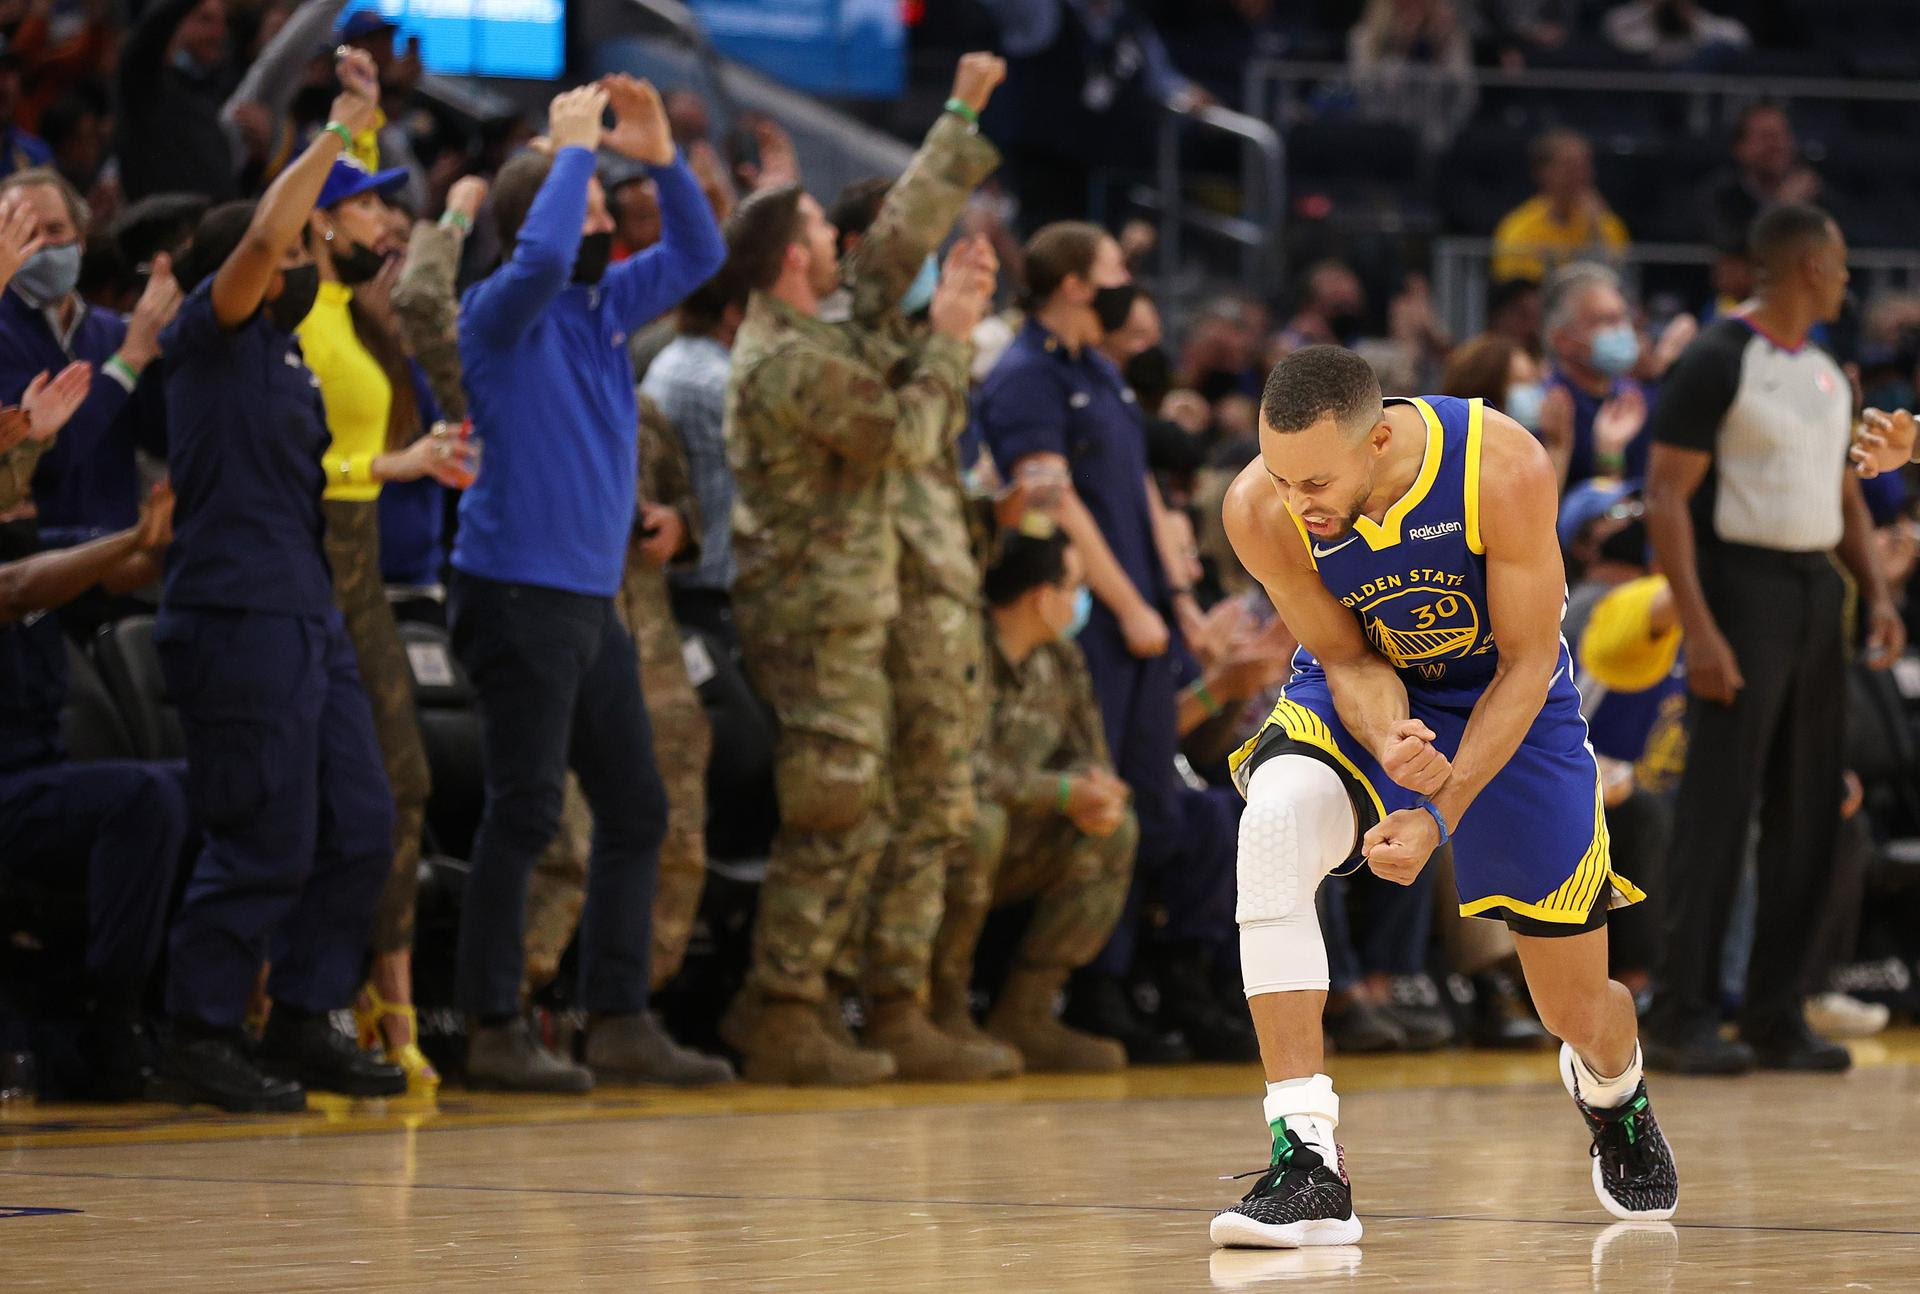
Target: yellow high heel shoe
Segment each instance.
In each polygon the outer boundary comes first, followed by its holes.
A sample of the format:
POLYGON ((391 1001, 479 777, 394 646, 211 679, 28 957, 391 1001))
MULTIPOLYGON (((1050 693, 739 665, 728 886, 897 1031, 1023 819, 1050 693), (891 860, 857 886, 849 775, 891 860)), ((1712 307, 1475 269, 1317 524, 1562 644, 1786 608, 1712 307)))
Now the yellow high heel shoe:
POLYGON ((387 1002, 370 981, 364 985, 354 1011, 360 1046, 365 1050, 382 1052, 390 1062, 401 1067, 407 1076, 409 1092, 431 1094, 441 1082, 437 1071, 418 1046, 417 1012, 415 1006, 387 1002), (397 1017, 405 1020, 409 1042, 396 1046, 386 1043, 382 1022, 389 1017, 397 1017))

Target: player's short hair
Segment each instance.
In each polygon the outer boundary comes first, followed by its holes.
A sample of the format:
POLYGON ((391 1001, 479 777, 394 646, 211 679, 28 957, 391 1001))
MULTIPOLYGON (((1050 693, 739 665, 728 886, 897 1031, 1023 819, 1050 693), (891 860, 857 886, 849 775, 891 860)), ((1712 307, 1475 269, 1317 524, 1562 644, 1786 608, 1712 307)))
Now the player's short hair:
POLYGON ((1340 426, 1356 435, 1378 422, 1382 408, 1382 391, 1372 367, 1360 355, 1338 346, 1318 345, 1304 348, 1285 357, 1272 371, 1263 390, 1260 412, 1263 423, 1282 435, 1304 431, 1331 414, 1340 426))
POLYGON ((735 265, 750 290, 769 291, 780 278, 789 247, 804 238, 805 221, 800 204, 805 192, 799 184, 788 184, 754 192, 735 209, 724 226, 730 261, 735 265))
POLYGON ((1002 608, 1009 606, 1033 589, 1062 583, 1066 577, 1067 538, 1063 532, 1048 527, 1031 530, 1025 528, 1008 530, 1001 536, 994 559, 983 575, 983 592, 990 606, 1002 608))
POLYGON ((1776 271, 1794 257, 1834 236, 1835 225, 1829 213, 1815 205, 1800 203, 1783 203, 1766 208, 1754 219, 1748 233, 1748 249, 1751 259, 1764 270, 1776 271))

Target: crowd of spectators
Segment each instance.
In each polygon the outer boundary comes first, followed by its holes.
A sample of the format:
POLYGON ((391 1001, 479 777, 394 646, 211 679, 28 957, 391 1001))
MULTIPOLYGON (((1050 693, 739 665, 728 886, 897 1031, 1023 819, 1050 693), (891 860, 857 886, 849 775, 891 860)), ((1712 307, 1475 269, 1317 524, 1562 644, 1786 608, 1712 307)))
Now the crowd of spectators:
MULTIPOLYGON (((729 163, 700 96, 615 76, 559 94, 539 123, 479 138, 425 108, 419 50, 349 1, 157 0, 124 30, 96 7, 21 6, 0 61, 0 562, 0 1051, 39 1050, 47 1089, 111 1099, 159 1090, 236 1109, 299 1109, 307 1087, 366 1095, 431 1091, 449 1066, 472 1086, 579 1093, 596 1082, 848 1084, 1256 1056, 1236 966, 1233 862, 1240 805, 1225 760, 1274 704, 1296 644, 1221 532, 1223 490, 1259 451, 1257 396, 1269 367, 1292 349, 1334 342, 1368 357, 1387 388, 1484 398, 1541 436, 1562 479, 1572 642, 1588 686, 1618 869, 1658 895, 1686 763, 1679 613, 1648 553, 1643 486, 1662 412, 1699 399, 1701 352, 1768 282, 1744 242, 1755 215, 1824 196, 1777 105, 1748 110, 1698 201, 1721 257, 1714 298, 1655 321, 1610 266, 1631 235, 1597 189, 1588 141, 1556 128, 1510 162, 1538 191, 1498 225, 1485 335, 1447 337, 1423 275, 1365 276, 1337 252, 1305 265, 1283 300, 1224 290, 1176 312, 1142 276, 1152 231, 1085 221, 1121 116, 1209 99, 1178 67, 1180 20, 1117 0, 990 6, 1006 57, 970 53, 907 172, 812 196, 778 125, 756 122, 753 165, 729 163), (150 655, 145 697, 176 725, 138 759, 72 759, 63 732, 95 668, 132 705, 109 657, 150 655)), ((1740 897, 1738 848, 1703 936, 1729 948, 1723 976, 1689 965, 1688 1027, 1738 1001, 1758 906, 1769 1001, 1785 992, 1829 1035, 1870 1033, 1907 1008, 1900 900, 1862 920, 1886 839, 1920 832, 1903 698, 1884 676, 1839 660, 1859 720, 1895 730, 1852 762, 1829 886, 1818 848, 1794 838, 1796 890, 1824 906, 1804 948, 1781 948, 1778 894, 1740 897)), ((1442 867, 1401 888, 1362 871, 1325 887, 1330 1039, 1343 1051, 1549 1045, 1518 989, 1505 930, 1458 916, 1442 867)), ((1407 61, 1470 70, 1475 46, 1518 60, 1564 43, 1582 5, 1375 0, 1357 15, 1350 50, 1376 110, 1392 114, 1407 61)), ((1605 15, 1607 39, 1661 66, 1707 65, 1746 33, 1688 3, 1629 4, 1605 15)), ((1885 648, 1916 548, 1903 478, 1885 474, 1867 492, 1884 590, 1867 587, 1846 613, 1885 648)), ((1844 380, 1890 409, 1914 402, 1920 308, 1879 301, 1844 380)), ((1650 998, 1673 962, 1658 902, 1616 920, 1615 971, 1650 998)), ((1664 1054, 1677 1067, 1733 1067, 1682 1039, 1664 1054)), ((1458 122, 1427 102, 1415 118, 1437 147, 1458 122)), ((1234 0, 1232 22, 1276 21, 1278 6, 1234 0)))

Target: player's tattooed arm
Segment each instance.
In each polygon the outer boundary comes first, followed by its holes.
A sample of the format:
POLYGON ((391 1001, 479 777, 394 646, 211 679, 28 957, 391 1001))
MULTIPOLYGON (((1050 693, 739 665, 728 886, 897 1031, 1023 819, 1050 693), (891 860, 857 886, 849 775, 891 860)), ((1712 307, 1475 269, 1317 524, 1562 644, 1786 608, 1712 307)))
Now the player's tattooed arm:
MULTIPOLYGON (((1319 578, 1298 527, 1293 524, 1259 460, 1243 471, 1227 492, 1223 513, 1227 536, 1247 571, 1262 583, 1287 628, 1325 670, 1339 717, 1352 736, 1383 760, 1408 739, 1411 720, 1406 689, 1391 664, 1370 646, 1350 611, 1335 599, 1319 578)), ((1447 761, 1429 746, 1415 780, 1444 774, 1447 761)))
POLYGON ((1456 827, 1475 797, 1512 756, 1540 713, 1560 665, 1560 627, 1566 584, 1556 533, 1557 479, 1550 457, 1524 428, 1506 416, 1487 410, 1481 472, 1481 510, 1490 627, 1499 645, 1499 663, 1494 679, 1473 708, 1446 783, 1433 797, 1435 807, 1456 827))

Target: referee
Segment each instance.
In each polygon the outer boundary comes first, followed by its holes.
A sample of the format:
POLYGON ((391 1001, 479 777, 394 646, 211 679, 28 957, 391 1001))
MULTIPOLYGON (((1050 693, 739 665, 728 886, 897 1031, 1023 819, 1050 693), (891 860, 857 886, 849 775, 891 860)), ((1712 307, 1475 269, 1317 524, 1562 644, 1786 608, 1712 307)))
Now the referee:
POLYGON ((1883 668, 1901 652, 1905 635, 1870 543, 1871 520, 1848 462, 1853 407, 1851 383, 1831 356, 1806 341, 1810 329, 1839 315, 1848 281, 1845 239, 1825 211, 1791 203, 1762 212, 1750 232, 1750 250, 1760 275, 1757 297, 1704 331, 1668 373, 1651 420, 1653 445, 1646 491, 1650 535, 1685 632, 1690 757, 1679 787, 1669 862, 1665 950, 1644 1042, 1649 1067, 1689 1073, 1739 1073, 1755 1068, 1840 1071, 1850 1064, 1847 1050, 1813 1036, 1802 1019, 1804 951, 1823 906, 1843 798, 1842 707, 1834 700, 1848 665, 1844 642, 1845 585, 1834 558, 1851 570, 1869 612, 1868 664, 1883 668), (1760 815, 1758 914, 1737 1043, 1719 1038, 1718 983, 1722 947, 1756 809, 1760 815))

